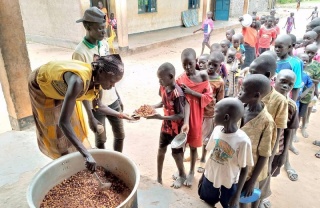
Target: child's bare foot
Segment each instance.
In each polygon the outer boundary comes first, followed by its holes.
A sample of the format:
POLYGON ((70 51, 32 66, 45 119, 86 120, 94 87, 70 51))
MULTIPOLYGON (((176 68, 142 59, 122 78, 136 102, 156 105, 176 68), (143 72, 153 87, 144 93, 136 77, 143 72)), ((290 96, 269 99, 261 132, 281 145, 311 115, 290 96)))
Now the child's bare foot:
POLYGON ((184 185, 188 187, 191 187, 193 184, 194 177, 194 173, 189 173, 189 174, 184 182, 184 185))
POLYGON ((299 155, 299 151, 293 146, 291 146, 290 145, 289 150, 293 152, 294 154, 299 155))
POLYGON ((178 171, 176 172, 172 175, 172 179, 175 180, 179 177, 179 172, 178 171))
POLYGON ((205 163, 204 162, 200 162, 200 164, 197 170, 197 172, 202 173, 205 171, 205 163))
POLYGON ((180 188, 182 186, 186 179, 186 177, 182 177, 178 176, 174 181, 172 185, 170 186, 173 187, 176 189, 180 188))
POLYGON ((295 133, 293 136, 293 142, 299 142, 299 139, 296 135, 295 133))
POLYGON ((302 128, 301 131, 302 135, 304 138, 308 138, 309 135, 308 134, 306 130, 306 128, 302 128))

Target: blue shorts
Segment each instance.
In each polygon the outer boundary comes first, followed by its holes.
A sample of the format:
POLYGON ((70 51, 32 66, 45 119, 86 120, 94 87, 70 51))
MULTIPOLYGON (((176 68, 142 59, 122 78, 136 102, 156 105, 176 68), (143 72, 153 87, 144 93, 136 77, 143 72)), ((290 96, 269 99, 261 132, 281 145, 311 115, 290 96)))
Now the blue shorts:
POLYGON ((213 187, 213 183, 211 182, 203 175, 199 181, 198 192, 200 199, 204 200, 207 203, 213 206, 215 206, 219 201, 223 207, 224 208, 228 208, 229 206, 228 205, 231 198, 236 192, 237 188, 237 184, 233 184, 231 188, 229 189, 223 186, 219 188, 217 188, 213 187))

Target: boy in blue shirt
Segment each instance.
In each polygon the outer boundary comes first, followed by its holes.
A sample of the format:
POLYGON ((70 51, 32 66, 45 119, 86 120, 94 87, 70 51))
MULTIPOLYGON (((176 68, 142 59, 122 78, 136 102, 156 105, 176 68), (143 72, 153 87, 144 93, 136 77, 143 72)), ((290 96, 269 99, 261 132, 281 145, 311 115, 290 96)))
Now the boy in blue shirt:
POLYGON ((292 45, 291 41, 291 37, 288 35, 280 35, 276 38, 275 45, 275 51, 279 59, 277 62, 277 66, 276 73, 278 73, 283 69, 289 69, 293 71, 296 75, 296 80, 294 86, 292 90, 292 100, 296 101, 298 97, 298 94, 302 85, 302 75, 301 75, 303 68, 302 62, 301 62, 295 58, 294 58, 289 55, 289 51, 291 50, 292 45))

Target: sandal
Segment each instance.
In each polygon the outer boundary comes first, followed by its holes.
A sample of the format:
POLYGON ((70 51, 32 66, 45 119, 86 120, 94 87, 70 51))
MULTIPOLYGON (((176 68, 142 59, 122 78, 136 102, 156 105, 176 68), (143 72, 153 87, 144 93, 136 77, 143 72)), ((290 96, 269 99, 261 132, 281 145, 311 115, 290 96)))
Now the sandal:
POLYGON ((298 179, 298 175, 294 169, 289 169, 287 170, 288 178, 292 181, 297 181, 298 179))
POLYGON ((318 158, 320 158, 320 151, 316 153, 315 156, 318 158))
POLYGON ((316 140, 312 143, 315 144, 313 145, 320 146, 320 141, 316 140))
POLYGON ((198 173, 203 173, 205 170, 205 163, 204 162, 200 162, 200 164, 197 170, 198 173))

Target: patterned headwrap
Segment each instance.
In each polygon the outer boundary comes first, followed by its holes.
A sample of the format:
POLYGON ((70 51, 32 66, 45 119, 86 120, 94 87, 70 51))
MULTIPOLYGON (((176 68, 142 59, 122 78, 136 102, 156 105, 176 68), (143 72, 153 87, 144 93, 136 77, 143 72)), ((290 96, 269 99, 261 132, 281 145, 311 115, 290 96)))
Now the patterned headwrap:
POLYGON ((99 69, 103 70, 109 74, 116 76, 122 76, 124 72, 124 65, 119 54, 111 54, 113 55, 102 56, 94 55, 94 60, 92 63, 94 70, 99 70, 99 69))

